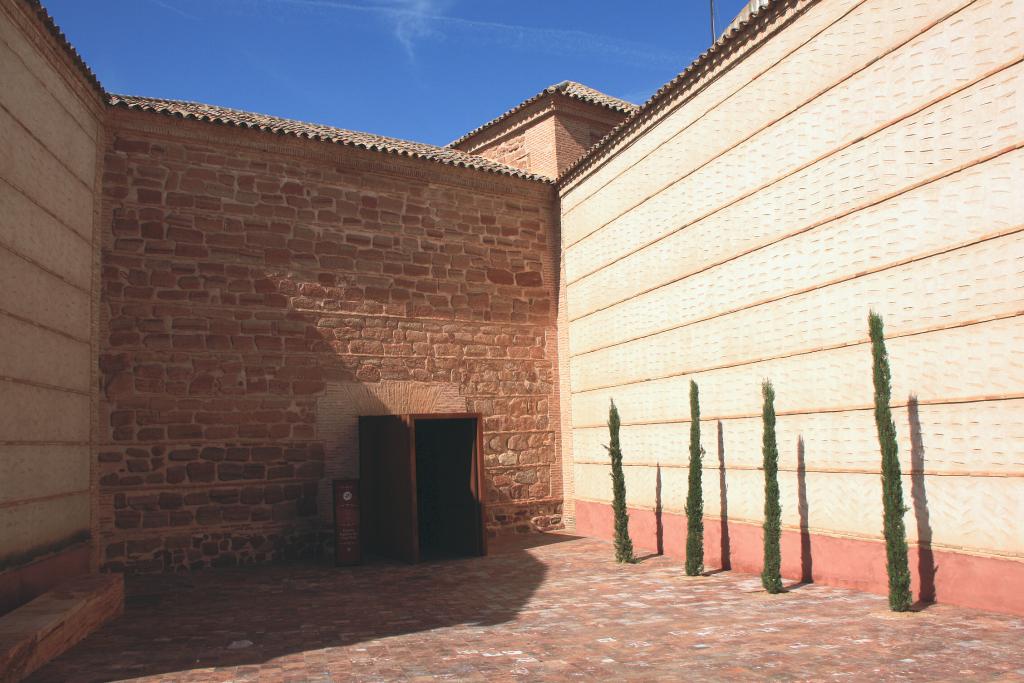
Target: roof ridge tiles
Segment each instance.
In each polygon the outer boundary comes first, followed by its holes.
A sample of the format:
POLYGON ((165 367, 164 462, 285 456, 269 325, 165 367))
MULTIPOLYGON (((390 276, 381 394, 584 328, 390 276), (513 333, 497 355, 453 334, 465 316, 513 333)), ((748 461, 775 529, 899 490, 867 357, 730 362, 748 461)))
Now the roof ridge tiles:
POLYGON ((447 165, 473 169, 547 183, 553 183, 553 179, 543 175, 529 172, 475 155, 446 147, 324 125, 198 102, 117 94, 108 94, 109 106, 207 122, 345 145, 369 150, 427 160, 447 165))
POLYGON ((628 116, 639 109, 639 105, 612 96, 578 82, 569 80, 563 81, 550 85, 491 120, 470 131, 448 144, 447 147, 453 148, 546 96, 558 93, 574 99, 596 105, 622 113, 628 116))

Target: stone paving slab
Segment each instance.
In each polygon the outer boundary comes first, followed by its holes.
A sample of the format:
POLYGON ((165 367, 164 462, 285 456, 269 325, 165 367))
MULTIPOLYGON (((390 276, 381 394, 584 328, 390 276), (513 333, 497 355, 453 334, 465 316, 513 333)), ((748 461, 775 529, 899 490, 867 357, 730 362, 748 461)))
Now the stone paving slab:
POLYGON ((757 576, 725 572, 697 578, 684 577, 680 563, 659 556, 635 565, 616 565, 609 543, 550 534, 505 543, 488 557, 409 566, 380 563, 346 570, 320 565, 271 566, 129 580, 125 614, 37 673, 31 681, 306 681, 721 680, 1024 680, 1024 619, 939 605, 906 616, 889 613, 884 597, 807 584, 775 597, 762 593, 757 576))

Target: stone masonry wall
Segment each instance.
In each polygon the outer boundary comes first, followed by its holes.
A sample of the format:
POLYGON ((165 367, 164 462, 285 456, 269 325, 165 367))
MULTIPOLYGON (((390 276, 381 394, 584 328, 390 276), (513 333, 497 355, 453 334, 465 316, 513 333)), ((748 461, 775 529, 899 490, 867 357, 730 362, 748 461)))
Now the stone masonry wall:
POLYGON ((558 177, 558 160, 555 142, 555 127, 550 97, 537 102, 484 132, 478 138, 471 138, 458 147, 477 155, 552 178, 558 177))
POLYGON ((561 467, 557 444, 554 192, 546 184, 210 124, 169 119, 150 113, 114 111, 106 156, 103 191, 101 366, 103 385, 99 504, 104 566, 110 570, 155 571, 252 562, 316 552, 323 527, 317 510, 332 447, 321 432, 337 406, 338 387, 386 382, 391 393, 455 385, 468 411, 484 413, 489 532, 495 533, 559 525, 561 506, 561 467))

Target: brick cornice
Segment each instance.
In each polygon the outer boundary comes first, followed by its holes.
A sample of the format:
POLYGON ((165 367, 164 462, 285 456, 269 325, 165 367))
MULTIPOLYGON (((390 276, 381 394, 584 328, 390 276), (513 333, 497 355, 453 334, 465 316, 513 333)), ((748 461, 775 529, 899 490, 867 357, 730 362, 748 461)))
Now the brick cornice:
POLYGON ((427 160, 394 155, 342 145, 269 134, 262 131, 225 127, 206 122, 178 119, 148 112, 115 109, 110 111, 109 134, 116 137, 122 130, 182 143, 201 142, 213 145, 224 145, 253 152, 277 154, 340 166, 348 170, 389 176, 393 179, 416 180, 429 184, 442 184, 506 197, 511 196, 542 200, 553 205, 556 199, 554 185, 508 176, 501 176, 476 169, 451 166, 427 160))

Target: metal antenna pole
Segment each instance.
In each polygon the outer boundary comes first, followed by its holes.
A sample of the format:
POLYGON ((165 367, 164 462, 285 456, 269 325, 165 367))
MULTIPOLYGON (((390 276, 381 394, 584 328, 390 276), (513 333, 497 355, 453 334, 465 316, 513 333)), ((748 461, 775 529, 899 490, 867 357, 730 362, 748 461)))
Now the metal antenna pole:
POLYGON ((710 20, 712 39, 712 44, 714 44, 717 39, 717 34, 715 22, 715 15, 714 0, 709 0, 710 4, 710 20))

